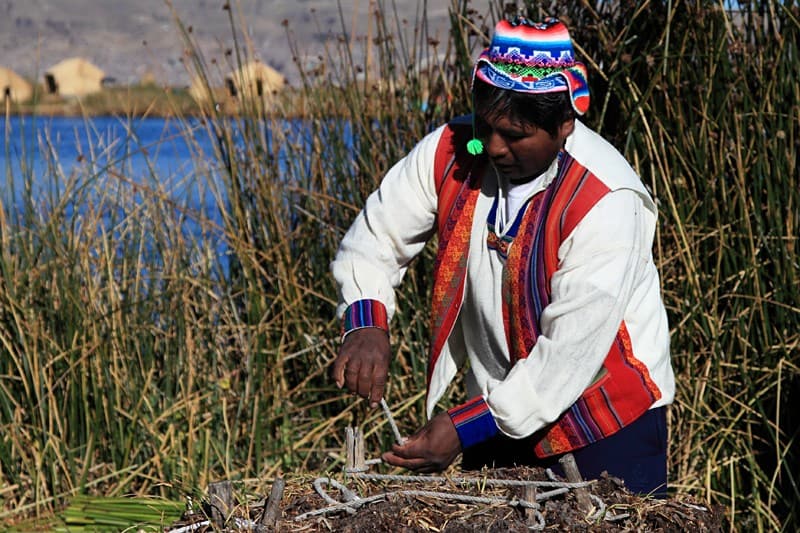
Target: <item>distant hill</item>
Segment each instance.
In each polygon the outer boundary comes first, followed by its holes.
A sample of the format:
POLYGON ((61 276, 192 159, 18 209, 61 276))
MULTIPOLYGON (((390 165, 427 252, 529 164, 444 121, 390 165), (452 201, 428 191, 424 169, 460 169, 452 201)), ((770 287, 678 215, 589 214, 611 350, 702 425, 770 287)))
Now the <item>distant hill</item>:
MULTIPOLYGON (((124 84, 133 83, 146 77, 172 86, 189 84, 185 66, 180 62, 184 47, 165 0, 0 0, 0 65, 10 68, 27 78, 41 80, 43 71, 66 57, 83 56, 101 67, 107 75, 124 84)), ((231 4, 240 7, 241 23, 238 27, 246 30, 258 57, 274 67, 286 76, 290 83, 298 81, 295 69, 282 20, 287 20, 303 52, 313 59, 322 52, 324 41, 342 34, 341 18, 336 0, 232 0, 231 4)), ((193 35, 207 59, 223 59, 224 50, 232 45, 228 11, 223 9, 224 0, 173 0, 172 4, 185 24, 192 27, 193 35)), ((370 0, 342 0, 342 17, 355 36, 366 36, 370 0)), ((430 29, 434 35, 444 39, 448 21, 447 1, 428 1, 430 29)), ((407 28, 411 32, 421 2, 417 0, 395 0, 399 15, 408 21, 407 28)), ((486 8, 488 0, 473 2, 486 8)))

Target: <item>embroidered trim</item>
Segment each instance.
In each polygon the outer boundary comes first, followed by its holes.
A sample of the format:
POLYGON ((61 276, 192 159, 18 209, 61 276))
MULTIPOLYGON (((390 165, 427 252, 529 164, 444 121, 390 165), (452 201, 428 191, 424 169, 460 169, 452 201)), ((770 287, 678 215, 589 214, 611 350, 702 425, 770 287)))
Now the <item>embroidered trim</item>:
POLYGON ((507 259, 510 248, 518 232, 520 225, 528 206, 530 199, 526 200, 516 213, 515 218, 511 226, 505 234, 501 236, 497 235, 496 231, 497 223, 497 215, 499 196, 497 194, 487 217, 487 226, 488 230, 487 241, 487 247, 491 250, 496 251, 504 261, 507 259))
POLYGON ((386 308, 380 301, 372 299, 362 299, 350 304, 345 311, 342 321, 342 334, 345 335, 353 330, 368 327, 376 327, 388 331, 388 320, 386 308))
POLYGON ((499 237, 496 233, 493 225, 488 225, 487 245, 488 249, 492 250, 497 252, 503 260, 506 260, 508 255, 508 250, 514 240, 507 235, 499 237))
POLYGON ((513 248, 508 258, 502 281, 503 301, 508 303, 503 308, 503 319, 512 364, 520 359, 525 358, 533 347, 539 334, 538 315, 528 302, 530 298, 537 302, 542 296, 537 297, 537 291, 542 285, 529 277, 530 265, 536 265, 537 241, 543 225, 543 207, 552 192, 549 188, 533 197, 522 218, 519 230, 519 244, 513 248))
POLYGON ((454 324, 463 299, 468 255, 462 252, 468 249, 471 232, 472 216, 480 190, 479 185, 472 189, 468 180, 463 186, 452 208, 453 215, 442 230, 434 270, 434 282, 432 298, 431 327, 432 336, 431 351, 433 355, 429 361, 428 374, 428 384, 432 375, 435 363, 454 324))
POLYGON ((456 429, 463 450, 490 439, 498 434, 499 430, 495 421, 484 398, 479 396, 461 405, 452 408, 447 411, 456 429))

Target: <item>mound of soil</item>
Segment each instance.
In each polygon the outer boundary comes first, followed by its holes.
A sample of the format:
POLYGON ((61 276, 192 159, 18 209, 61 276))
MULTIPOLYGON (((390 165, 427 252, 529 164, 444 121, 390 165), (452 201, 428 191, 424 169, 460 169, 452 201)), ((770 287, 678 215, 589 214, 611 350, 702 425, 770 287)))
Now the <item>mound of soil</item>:
MULTIPOLYGON (((589 484, 582 495, 573 487, 545 487, 537 487, 535 495, 521 486, 496 486, 506 480, 553 481, 543 469, 519 468, 485 470, 464 482, 462 477, 430 482, 424 480, 366 479, 350 476, 342 480, 288 481, 280 506, 280 518, 277 524, 260 525, 264 501, 240 507, 238 522, 231 518, 221 530, 241 530, 244 523, 259 531, 315 532, 320 531, 367 532, 417 532, 428 531, 451 532, 519 532, 535 530, 564 531, 724 531, 724 513, 687 498, 653 499, 631 494, 619 479, 604 477, 589 484), (586 507, 586 492, 592 505, 586 507), (352 507, 348 509, 343 505, 347 500, 352 507), (529 506, 534 497, 538 503, 529 506)), ((188 524, 189 519, 175 526, 188 524)))

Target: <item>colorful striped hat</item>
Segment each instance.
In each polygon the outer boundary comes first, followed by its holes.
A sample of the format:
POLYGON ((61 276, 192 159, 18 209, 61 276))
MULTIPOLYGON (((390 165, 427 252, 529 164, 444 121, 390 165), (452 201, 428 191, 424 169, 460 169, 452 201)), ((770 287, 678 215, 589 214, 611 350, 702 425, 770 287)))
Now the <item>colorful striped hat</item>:
POLYGON ((476 64, 473 77, 499 88, 528 93, 540 93, 569 91, 574 109, 581 116, 588 110, 590 99, 586 66, 575 60, 571 40, 566 25, 554 18, 547 18, 543 23, 532 23, 522 17, 513 22, 502 20, 497 24, 489 47, 481 53, 476 64))

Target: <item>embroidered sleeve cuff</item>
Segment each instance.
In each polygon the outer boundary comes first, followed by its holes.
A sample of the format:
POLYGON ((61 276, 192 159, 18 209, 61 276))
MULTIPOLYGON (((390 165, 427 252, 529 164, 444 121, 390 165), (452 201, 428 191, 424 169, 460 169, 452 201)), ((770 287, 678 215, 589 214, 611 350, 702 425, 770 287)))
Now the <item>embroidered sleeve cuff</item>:
POLYGON ((388 332, 388 321, 386 307, 380 301, 371 299, 363 299, 350 304, 344 312, 342 326, 342 337, 354 330, 367 327, 376 327, 384 330, 388 332))
POLYGON ((499 433, 498 427, 483 397, 478 396, 461 405, 449 409, 448 413, 457 431, 462 446, 462 450, 490 439, 499 433))

